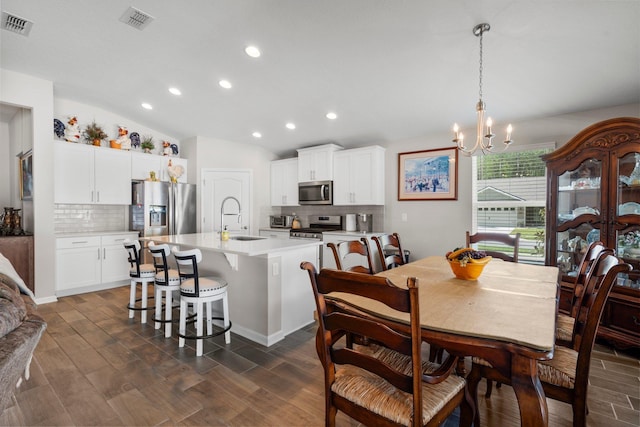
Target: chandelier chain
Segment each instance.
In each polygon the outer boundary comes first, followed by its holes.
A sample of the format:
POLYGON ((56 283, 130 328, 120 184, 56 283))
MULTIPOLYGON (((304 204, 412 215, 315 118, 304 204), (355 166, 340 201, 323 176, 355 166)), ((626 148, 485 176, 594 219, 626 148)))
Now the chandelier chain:
POLYGON ((480 40, 479 44, 480 48, 479 65, 479 100, 482 101, 483 95, 482 85, 483 81, 483 35, 484 31, 482 29, 480 32, 480 40))

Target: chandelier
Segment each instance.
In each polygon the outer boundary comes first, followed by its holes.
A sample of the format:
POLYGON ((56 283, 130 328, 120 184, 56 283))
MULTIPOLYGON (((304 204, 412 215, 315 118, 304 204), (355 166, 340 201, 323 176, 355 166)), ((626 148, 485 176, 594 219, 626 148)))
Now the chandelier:
MULTIPOLYGON (((486 130, 484 118, 486 111, 486 105, 483 101, 482 97, 483 57, 483 34, 491 29, 489 23, 482 23, 477 25, 473 29, 473 34, 480 38, 479 81, 479 100, 476 106, 477 116, 477 132, 475 144, 469 149, 464 143, 464 135, 460 130, 456 122, 453 127, 454 137, 453 142, 455 142, 459 150, 468 155, 472 155, 476 150, 481 149, 484 154, 495 151, 492 141, 495 135, 492 132, 493 121, 489 116, 486 121, 486 130)), ((511 138, 512 128, 510 123, 506 130, 506 136, 503 150, 507 148, 512 142, 511 138)))

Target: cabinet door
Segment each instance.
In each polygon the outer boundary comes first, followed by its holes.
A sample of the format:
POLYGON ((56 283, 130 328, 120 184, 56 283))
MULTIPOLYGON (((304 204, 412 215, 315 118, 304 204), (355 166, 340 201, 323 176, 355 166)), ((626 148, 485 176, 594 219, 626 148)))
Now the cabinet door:
POLYGON ((321 150, 314 153, 314 180, 319 181, 332 180, 333 178, 334 167, 333 166, 333 151, 327 150, 321 150))
POLYGON ((95 152, 95 187, 96 195, 95 202, 102 204, 114 204, 127 205, 131 203, 131 160, 130 153, 118 150, 106 149, 102 149, 95 152))
POLYGON ((57 249, 56 254, 56 290, 64 290, 96 285, 101 283, 101 260, 100 237, 79 237, 77 238, 59 238, 56 242, 57 249))
POLYGON ((101 279, 102 283, 107 283, 116 282, 129 279, 129 264, 126 250, 122 244, 117 245, 107 245, 102 247, 102 272, 101 279))
POLYGON ((137 180, 144 180, 150 178, 150 172, 154 172, 158 180, 161 179, 162 162, 163 158, 160 156, 143 153, 131 152, 131 178, 137 180))
POLYGON ((384 204, 384 151, 373 148, 372 149, 359 151, 351 156, 350 168, 351 172, 351 190, 353 194, 352 203, 362 205, 371 205, 384 204))
POLYGON ((290 159, 280 160, 271 162, 271 206, 298 206, 298 159, 290 159))
POLYGON ((334 154, 334 182, 333 186, 334 198, 334 205, 348 205, 353 204, 351 176, 352 176, 351 163, 351 156, 347 153, 342 152, 334 154))
POLYGON ((315 179, 313 178, 315 165, 315 156, 313 152, 300 152, 298 156, 298 181, 303 182, 314 181, 315 179))
POLYGON ((95 198, 94 185, 94 151, 93 147, 78 144, 63 142, 65 143, 55 143, 54 148, 54 202, 62 204, 84 204, 93 203, 95 198))

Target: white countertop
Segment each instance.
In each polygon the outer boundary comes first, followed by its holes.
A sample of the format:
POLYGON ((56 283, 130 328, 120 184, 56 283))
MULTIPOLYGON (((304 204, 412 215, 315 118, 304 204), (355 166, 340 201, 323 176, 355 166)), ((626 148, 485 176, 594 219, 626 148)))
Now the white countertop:
POLYGON ((86 237, 97 236, 120 235, 127 234, 133 234, 138 235, 138 231, 96 231, 94 232, 83 232, 63 233, 65 232, 55 234, 55 237, 59 238, 68 237, 77 237, 88 236, 86 237))
POLYGON ((194 234, 173 235, 165 236, 153 236, 140 239, 143 240, 180 245, 211 251, 249 256, 255 256, 287 251, 294 250, 305 247, 319 246, 323 243, 318 240, 283 239, 271 238, 258 238, 258 240, 243 241, 231 239, 227 241, 221 241, 218 233, 196 233, 194 234))
POLYGON ((332 235, 358 236, 363 237, 379 236, 386 233, 382 232, 368 232, 352 231, 339 230, 335 231, 324 231, 323 234, 332 235))

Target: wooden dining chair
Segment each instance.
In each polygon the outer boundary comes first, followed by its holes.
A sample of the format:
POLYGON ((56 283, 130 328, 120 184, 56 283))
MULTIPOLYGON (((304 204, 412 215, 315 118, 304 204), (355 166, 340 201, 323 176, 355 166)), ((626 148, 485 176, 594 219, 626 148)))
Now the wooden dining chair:
MULTIPOLYGON (((586 277, 582 299, 576 318, 576 323, 573 331, 572 348, 555 345, 553 359, 538 362, 538 374, 546 397, 571 404, 573 412, 573 426, 578 427, 586 426, 588 383, 591 355, 596 336, 597 328, 610 292, 619 274, 630 271, 632 267, 605 250, 600 253, 586 277)), ((486 360, 475 357, 472 360, 472 369, 467 379, 470 392, 477 403, 477 386, 482 377, 510 384, 510 378, 495 370, 486 360)), ((476 425, 481 425, 476 412, 476 425)))
POLYGON ((441 423, 460 405, 460 424, 469 424, 474 416, 471 396, 466 391, 465 380, 452 373, 453 364, 437 372, 425 373, 421 357, 421 333, 417 282, 415 278, 407 278, 407 289, 395 286, 385 278, 324 268, 318 275, 312 263, 302 263, 301 267, 308 271, 315 298, 319 323, 316 339, 316 349, 324 370, 325 398, 325 426, 335 426, 335 418, 338 410, 365 425, 390 426, 433 426, 441 423), (408 324, 397 324, 362 312, 354 307, 346 306, 326 295, 334 292, 349 293, 377 301, 391 308, 408 314, 408 324), (370 336, 376 345, 347 347, 341 338, 349 333, 370 336), (380 348, 388 350, 382 354, 390 357, 379 356, 380 348))
POLYGON ((367 239, 363 237, 359 240, 343 241, 336 244, 331 242, 326 245, 332 250, 337 268, 339 270, 368 274, 374 274, 374 271, 369 244, 367 239), (346 261, 350 262, 355 257, 359 257, 361 261, 365 261, 366 265, 358 264, 350 267, 346 267, 346 261))
MULTIPOLYGON (((573 286, 573 290, 571 306, 568 314, 558 313, 556 324, 556 343, 562 345, 572 347, 573 332, 575 324, 575 318, 581 305, 586 275, 599 255, 606 249, 602 241, 597 241, 591 243, 588 247, 579 265, 573 286)), ((609 249, 610 253, 613 254, 613 250, 609 249)))
POLYGON ((518 262, 519 242, 521 234, 517 233, 513 237, 505 233, 483 232, 479 232, 472 235, 467 230, 466 235, 466 247, 471 247, 471 245, 483 242, 496 243, 513 248, 511 255, 503 251, 491 250, 485 250, 483 249, 486 254, 495 258, 499 258, 511 262, 518 262))
POLYGON ((402 248, 399 235, 396 233, 391 234, 387 234, 379 236, 373 236, 372 239, 376 244, 379 256, 383 272, 391 268, 407 263, 404 250, 402 248))

